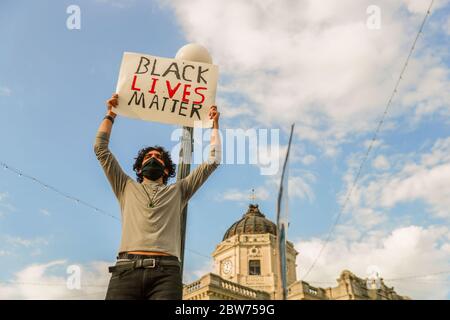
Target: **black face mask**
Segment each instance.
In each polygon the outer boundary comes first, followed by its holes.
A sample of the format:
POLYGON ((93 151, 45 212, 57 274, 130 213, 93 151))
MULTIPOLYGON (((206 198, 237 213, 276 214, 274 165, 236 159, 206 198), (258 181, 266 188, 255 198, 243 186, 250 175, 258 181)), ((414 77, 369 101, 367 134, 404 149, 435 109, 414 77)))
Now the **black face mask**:
POLYGON ((154 158, 151 158, 142 168, 142 172, 143 176, 149 179, 154 181, 159 179, 159 178, 163 176, 165 166, 160 163, 159 161, 154 158))

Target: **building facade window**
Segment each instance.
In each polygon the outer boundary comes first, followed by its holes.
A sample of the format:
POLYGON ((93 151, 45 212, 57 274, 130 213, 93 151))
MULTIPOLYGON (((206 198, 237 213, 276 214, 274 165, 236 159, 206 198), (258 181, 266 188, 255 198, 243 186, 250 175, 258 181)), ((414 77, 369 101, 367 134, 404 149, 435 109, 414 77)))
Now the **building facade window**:
POLYGON ((317 293, 319 292, 315 289, 311 288, 308 289, 310 290, 308 290, 310 294, 315 295, 319 294, 317 293))
POLYGON ((261 273, 260 260, 249 260, 249 275, 261 275, 261 273))

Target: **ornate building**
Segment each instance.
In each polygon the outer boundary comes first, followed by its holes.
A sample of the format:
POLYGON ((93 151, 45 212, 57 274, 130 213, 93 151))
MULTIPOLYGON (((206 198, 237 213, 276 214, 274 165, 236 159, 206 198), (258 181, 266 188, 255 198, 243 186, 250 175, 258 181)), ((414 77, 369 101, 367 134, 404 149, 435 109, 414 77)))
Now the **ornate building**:
MULTIPOLYGON (((221 243, 217 245, 212 255, 215 267, 214 273, 208 273, 195 282, 185 285, 183 291, 183 299, 188 300, 271 300, 276 298, 278 276, 277 261, 277 229, 275 224, 266 218, 260 211, 258 205, 251 204, 242 218, 233 224, 226 232, 221 243)), ((396 294, 393 288, 387 287, 382 281, 375 287, 368 288, 366 280, 357 277, 349 271, 343 271, 337 282, 337 287, 323 288, 314 287, 303 281, 298 281, 296 275, 296 258, 298 254, 291 242, 287 241, 286 251, 287 271, 288 299, 293 300, 313 300, 322 299, 345 300, 364 299, 381 300, 409 299, 396 294)))

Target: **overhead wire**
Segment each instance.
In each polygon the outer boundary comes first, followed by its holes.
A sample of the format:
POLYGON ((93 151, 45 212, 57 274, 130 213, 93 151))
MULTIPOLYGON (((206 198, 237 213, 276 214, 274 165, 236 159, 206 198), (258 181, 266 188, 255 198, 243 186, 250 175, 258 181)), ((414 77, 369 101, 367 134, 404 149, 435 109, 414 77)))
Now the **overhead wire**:
POLYGON ((399 85, 403 77, 413 53, 420 35, 422 33, 427 20, 431 12, 434 0, 431 1, 410 49, 397 80, 388 100, 383 113, 377 125, 374 133, 367 149, 363 157, 351 186, 345 197, 345 199, 329 231, 325 240, 321 246, 318 253, 310 266, 302 277, 302 279, 306 279, 311 272, 315 267, 324 250, 331 239, 333 232, 346 208, 356 186, 361 176, 362 170, 367 161, 377 139, 382 126, 384 123, 393 100, 398 90, 399 85))
MULTIPOLYGON (((46 190, 50 190, 77 204, 81 204, 93 210, 93 213, 101 214, 115 220, 115 221, 120 222, 120 218, 112 214, 93 205, 88 202, 81 199, 65 192, 45 182, 38 178, 33 176, 2 161, 0 161, 0 165, 3 169, 11 172, 19 176, 27 179, 37 184, 42 187, 46 190)), ((189 251, 197 255, 210 260, 210 257, 195 250, 189 248, 185 248, 189 251)))

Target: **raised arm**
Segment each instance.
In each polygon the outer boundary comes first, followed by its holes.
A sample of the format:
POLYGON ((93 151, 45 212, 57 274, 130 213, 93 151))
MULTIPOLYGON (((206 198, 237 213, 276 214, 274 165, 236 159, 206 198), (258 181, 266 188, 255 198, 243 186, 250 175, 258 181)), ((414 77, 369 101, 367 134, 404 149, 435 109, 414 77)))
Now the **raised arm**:
MULTIPOLYGON (((106 116, 110 116, 114 119, 116 118, 116 114, 111 110, 116 107, 117 107, 118 101, 118 94, 113 94, 111 98, 106 101, 107 109, 108 107, 107 111, 106 116)), ((103 132, 107 133, 109 136, 111 133, 113 122, 108 119, 105 118, 101 123, 98 130, 98 133, 103 132)))
POLYGON ((125 174, 114 156, 109 149, 109 141, 114 119, 116 118, 116 114, 112 112, 112 108, 116 107, 118 102, 118 95, 114 94, 107 102, 107 106, 108 108, 106 116, 102 121, 97 132, 94 144, 94 151, 100 164, 101 165, 117 199, 120 201, 128 179, 132 179, 125 174))
POLYGON ((208 159, 204 162, 195 168, 188 176, 180 181, 182 193, 183 193, 183 199, 186 203, 207 179, 215 169, 219 166, 221 159, 221 142, 219 132, 219 118, 220 114, 218 111, 216 106, 211 106, 209 115, 213 122, 213 127, 211 132, 210 145, 210 151, 208 159))

